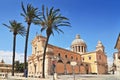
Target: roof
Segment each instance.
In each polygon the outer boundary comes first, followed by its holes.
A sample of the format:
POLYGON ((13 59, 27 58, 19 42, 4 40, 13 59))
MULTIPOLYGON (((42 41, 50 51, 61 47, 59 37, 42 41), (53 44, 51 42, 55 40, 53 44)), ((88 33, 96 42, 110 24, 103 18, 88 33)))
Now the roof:
POLYGON ((116 49, 120 48, 119 44, 120 46, 120 33, 119 33, 116 43, 114 48, 116 49))
POLYGON ((80 35, 77 34, 75 39, 73 40, 71 45, 78 45, 78 44, 82 45, 86 45, 86 44, 83 39, 80 38, 80 35))

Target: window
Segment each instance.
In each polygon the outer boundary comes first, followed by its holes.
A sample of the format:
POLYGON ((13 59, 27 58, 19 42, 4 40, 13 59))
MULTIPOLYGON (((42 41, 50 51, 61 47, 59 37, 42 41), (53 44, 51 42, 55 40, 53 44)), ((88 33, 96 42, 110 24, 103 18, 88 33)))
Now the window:
POLYGON ((71 59, 73 59, 73 56, 71 56, 71 59))
POLYGON ((120 59, 120 55, 119 54, 118 59, 120 59))
POLYGON ((37 47, 35 47, 35 55, 37 51, 37 47))
POLYGON ((81 50, 83 53, 83 46, 81 46, 81 50))
POLYGON ((79 53, 80 51, 80 46, 78 46, 79 48, 79 53))
POLYGON ((76 57, 76 60, 78 60, 78 57, 76 57))
POLYGON ((58 54, 59 58, 61 56, 59 52, 58 54))
POLYGON ((82 59, 84 62, 84 57, 82 59))
POLYGON ((81 62, 81 67, 83 65, 81 62))
POLYGON ((91 56, 87 57, 90 59, 88 60, 91 60, 91 56))
POLYGON ((85 65, 88 66, 88 64, 85 65))
POLYGON ((67 58, 67 55, 65 55, 65 58, 67 58))

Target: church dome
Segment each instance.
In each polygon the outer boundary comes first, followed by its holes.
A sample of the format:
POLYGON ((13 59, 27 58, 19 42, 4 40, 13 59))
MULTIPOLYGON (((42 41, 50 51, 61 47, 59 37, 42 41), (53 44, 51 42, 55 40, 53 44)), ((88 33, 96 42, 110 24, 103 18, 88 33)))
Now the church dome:
POLYGON ((80 39, 80 35, 77 34, 75 39, 73 40, 71 45, 86 45, 86 44, 83 39, 80 39))
POLYGON ((86 44, 83 39, 80 38, 80 35, 77 34, 75 38, 72 42, 71 47, 71 51, 76 52, 80 54, 84 54, 86 52, 86 48, 87 48, 86 44))

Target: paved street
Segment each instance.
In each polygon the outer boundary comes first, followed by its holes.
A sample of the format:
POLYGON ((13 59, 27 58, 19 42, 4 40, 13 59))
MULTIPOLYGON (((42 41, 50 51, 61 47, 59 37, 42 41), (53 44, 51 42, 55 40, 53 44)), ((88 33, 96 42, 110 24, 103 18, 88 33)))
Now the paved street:
MULTIPOLYGON (((111 75, 76 75, 75 78, 75 80, 120 80, 120 77, 119 76, 111 75)), ((74 80, 74 78, 71 74, 71 76, 59 76, 60 79, 58 80, 74 80)))
MULTIPOLYGON (((75 80, 120 80, 120 76, 110 75, 75 75, 75 80)), ((13 77, 9 76, 8 79, 0 79, 1 80, 53 80, 53 76, 49 76, 45 79, 39 78, 29 78, 31 77, 27 78, 21 77, 15 77, 17 76, 13 77)), ((74 79, 73 75, 59 75, 57 80, 74 80, 74 79)))

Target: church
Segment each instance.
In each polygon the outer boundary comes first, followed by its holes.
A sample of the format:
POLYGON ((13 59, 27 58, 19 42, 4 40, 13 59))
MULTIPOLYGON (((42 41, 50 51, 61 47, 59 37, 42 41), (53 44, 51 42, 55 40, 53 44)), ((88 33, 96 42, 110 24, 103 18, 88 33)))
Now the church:
MULTIPOLYGON (((48 44, 46 52, 45 67, 45 75, 50 75, 54 73, 52 72, 56 72, 58 74, 73 74, 73 71, 76 74, 106 74, 108 71, 107 57, 105 53, 105 48, 101 41, 95 42, 97 43, 95 51, 87 52, 87 45, 83 39, 81 39, 80 35, 77 34, 72 42, 70 46, 70 50, 65 49, 51 44, 48 44), (73 62, 73 61, 77 63, 74 67, 74 69, 72 65, 71 66, 71 62, 73 62)), ((42 68, 43 52, 46 39, 47 38, 41 35, 37 35, 32 41, 32 52, 31 56, 28 57, 28 76, 33 77, 41 77, 42 73, 42 68)))

